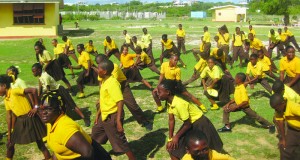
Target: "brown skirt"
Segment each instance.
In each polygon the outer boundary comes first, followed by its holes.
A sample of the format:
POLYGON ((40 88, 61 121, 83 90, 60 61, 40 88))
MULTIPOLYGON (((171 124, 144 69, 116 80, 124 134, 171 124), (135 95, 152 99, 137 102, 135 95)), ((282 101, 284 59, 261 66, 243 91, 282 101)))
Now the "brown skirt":
POLYGON ((70 60, 66 54, 62 53, 60 54, 59 55, 57 60, 60 65, 65 68, 68 68, 69 65, 73 65, 72 64, 70 60))
MULTIPOLYGON (((300 94, 300 80, 296 81, 298 82, 295 82, 293 86, 290 87, 297 93, 300 94)), ((284 83, 286 84, 290 82, 291 82, 294 77, 290 77, 286 75, 285 80, 284 78, 284 83)))
POLYGON ((144 79, 143 78, 140 73, 138 68, 136 67, 131 67, 127 68, 124 68, 123 71, 124 75, 126 76, 127 80, 129 83, 136 82, 140 82, 144 79))
POLYGON ((77 81, 76 79, 77 83, 84 85, 95 86, 99 85, 98 76, 98 75, 91 67, 90 69, 89 74, 90 75, 86 76, 85 75, 87 71, 87 70, 84 69, 79 75, 77 81))
POLYGON ((25 115, 19 116, 16 119, 14 129, 11 136, 11 141, 16 144, 28 144, 34 142, 35 142, 38 140, 42 140, 42 138, 46 136, 46 128, 45 126, 37 115, 30 117, 26 114, 25 115))
POLYGON ((50 62, 50 63, 45 70, 49 75, 55 79, 55 81, 57 81, 62 80, 65 76, 65 72, 64 72, 62 67, 60 65, 57 60, 54 60, 50 62))

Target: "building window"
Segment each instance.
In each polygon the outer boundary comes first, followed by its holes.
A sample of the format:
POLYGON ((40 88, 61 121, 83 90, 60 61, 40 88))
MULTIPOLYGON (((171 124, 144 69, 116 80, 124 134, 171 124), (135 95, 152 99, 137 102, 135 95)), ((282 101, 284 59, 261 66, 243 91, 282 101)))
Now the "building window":
POLYGON ((44 4, 35 4, 31 3, 33 4, 14 4, 13 6, 13 10, 14 24, 44 24, 44 4))

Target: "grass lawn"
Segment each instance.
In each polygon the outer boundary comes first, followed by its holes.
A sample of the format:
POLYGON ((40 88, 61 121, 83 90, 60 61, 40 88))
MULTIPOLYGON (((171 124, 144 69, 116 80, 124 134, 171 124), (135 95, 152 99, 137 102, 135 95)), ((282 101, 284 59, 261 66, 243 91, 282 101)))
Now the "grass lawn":
MULTIPOLYGON (((223 25, 224 23, 196 20, 186 20, 175 18, 162 21, 130 20, 115 20, 89 21, 79 22, 80 30, 74 30, 74 23, 70 22, 64 23, 65 32, 73 42, 74 46, 80 43, 87 43, 89 39, 93 40, 100 53, 103 53, 103 41, 106 35, 110 35, 116 42, 119 47, 125 41, 122 32, 126 28, 131 36, 137 35, 139 39, 142 34, 142 28, 147 27, 149 33, 153 36, 154 54, 157 59, 161 53, 160 44, 161 34, 167 33, 171 39, 176 40, 175 35, 178 23, 182 23, 187 35, 186 44, 187 49, 199 48, 200 38, 203 33, 203 27, 208 25, 212 38, 216 34, 217 28, 223 25)), ((169 155, 165 149, 166 137, 168 134, 168 117, 167 113, 155 114, 153 112, 156 106, 149 90, 139 83, 132 83, 131 87, 138 103, 145 112, 148 117, 153 120, 154 126, 152 132, 147 132, 144 128, 140 127, 126 107, 124 107, 126 112, 124 128, 130 145, 138 160, 149 159, 157 159, 162 160, 169 159, 169 155)), ((223 141, 225 150, 237 159, 259 160, 272 159, 279 159, 279 153, 277 149, 277 145, 278 141, 275 134, 269 134, 268 130, 261 128, 259 124, 248 118, 241 112, 231 114, 231 120, 233 127, 233 133, 221 133, 220 135, 223 141)), ((0 64, 0 73, 4 74, 10 65, 19 65, 22 71, 18 77, 26 81, 29 86, 33 87, 37 87, 38 83, 38 79, 34 77, 31 72, 31 67, 35 60, 35 53, 33 49, 34 42, 39 38, 31 39, 5 40, 0 40, 0 53, 1 57, 0 64)), ((256 85, 254 90, 247 89, 250 96, 251 108, 271 122, 274 112, 270 107, 268 101, 268 94, 260 85, 256 85)), ((88 98, 82 99, 73 98, 80 108, 88 107, 92 114, 92 121, 94 120, 96 111, 95 107, 95 103, 98 98, 99 87, 93 87, 85 86, 85 93, 88 98)), ((30 144, 28 145, 16 145, 15 159, 43 159, 42 155, 37 148, 36 144, 30 144)), ((194 66, 196 62, 192 54, 182 55, 183 61, 187 64, 187 68, 182 70, 182 81, 186 80, 192 75, 194 66)), ((198 98, 209 108, 209 101, 203 96, 203 88, 199 87, 200 79, 188 86, 188 90, 198 98)), ((222 109, 215 111, 209 111, 206 115, 212 122, 216 128, 222 127, 222 109)), ((7 130, 5 118, 5 108, 3 102, 3 98, 0 98, 0 132, 3 133, 7 130)), ((257 26, 253 22, 258 38, 267 42, 267 34, 271 26, 257 26)), ((144 78, 151 82, 153 86, 157 86, 158 76, 147 68, 141 71, 144 78)), ((243 25, 241 30, 248 32, 246 23, 225 23, 232 34, 235 27, 243 25)), ((0 143, 0 159, 5 159, 6 144, 6 136, 0 143)), ((53 54, 53 48, 51 45, 51 38, 44 38, 44 42, 48 50, 53 54)), ((75 89, 76 87, 76 79, 72 79, 69 70, 64 70, 68 73, 67 77, 75 89)), ((234 75, 238 72, 245 72, 246 68, 235 67, 230 71, 234 75)), ((83 121, 79 119, 78 123, 83 127, 86 132, 91 133, 91 127, 84 127, 83 121)), ((290 28, 295 35, 300 35, 300 28, 290 28)), ((113 159, 128 159, 124 154, 120 156, 113 156, 113 159)), ((176 121, 176 130, 181 126, 182 122, 176 121)), ((107 150, 111 150, 110 144, 103 145, 107 150)), ((119 63, 113 56, 111 58, 114 62, 119 63)), ((160 63, 156 61, 157 66, 160 63)), ((60 37, 57 38, 62 42, 60 37)), ((78 69, 75 73, 79 73, 78 69)))

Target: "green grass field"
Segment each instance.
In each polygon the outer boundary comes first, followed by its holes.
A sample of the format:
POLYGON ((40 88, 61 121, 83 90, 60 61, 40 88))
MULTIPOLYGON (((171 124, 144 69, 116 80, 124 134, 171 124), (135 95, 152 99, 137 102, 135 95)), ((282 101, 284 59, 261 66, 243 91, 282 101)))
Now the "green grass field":
MULTIPOLYGON (((186 45, 186 49, 199 48, 200 38, 203 33, 203 27, 207 25, 212 36, 216 34, 217 28, 225 24, 216 22, 175 18, 161 21, 133 20, 115 20, 89 21, 79 22, 80 30, 74 30, 74 22, 69 22, 64 24, 65 32, 72 41, 74 45, 81 43, 87 43, 89 39, 93 40, 100 53, 103 53, 103 40, 108 34, 114 39, 119 46, 125 41, 122 32, 126 28, 131 36, 136 35, 139 39, 142 34, 142 28, 147 27, 149 33, 153 36, 154 54, 157 59, 161 52, 160 44, 161 34, 167 33, 171 39, 176 40, 175 35, 178 23, 182 23, 187 34, 186 45)), ((152 132, 147 132, 144 128, 140 127, 126 107, 124 107, 126 112, 124 128, 130 145, 138 160, 150 159, 164 160, 170 158, 165 148, 166 138, 168 134, 168 117, 167 113, 153 114, 156 106, 149 90, 139 83, 133 83, 131 87, 138 103, 145 112, 148 117, 153 120, 154 126, 152 132)), ((279 159, 279 153, 277 147, 277 139, 275 134, 269 134, 268 130, 261 128, 259 124, 248 118, 241 112, 231 114, 231 120, 233 127, 233 133, 221 133, 220 135, 223 141, 225 150, 237 159, 246 160, 272 160, 279 159)), ((38 83, 38 79, 33 76, 31 72, 31 67, 35 60, 35 53, 33 49, 34 42, 39 38, 28 39, 0 40, 0 53, 1 57, 0 62, 0 73, 4 74, 10 65, 19 65, 22 71, 18 77, 26 81, 29 86, 33 87, 37 87, 38 83)), ((270 107, 268 101, 268 94, 260 85, 256 85, 254 90, 247 89, 250 99, 251 108, 271 122, 274 112, 270 107)), ((99 95, 99 91, 98 87, 93 87, 85 86, 86 99, 80 99, 74 98, 79 107, 88 107, 92 114, 92 123, 96 112, 95 103, 99 95)), ((43 159, 42 155, 37 148, 36 144, 31 144, 27 145, 16 145, 16 150, 14 159, 43 159)), ((192 54, 182 55, 183 61, 187 64, 187 68, 182 70, 182 81, 186 80, 192 75, 194 66, 196 62, 192 54)), ((200 79, 188 86, 188 90, 198 98, 209 108, 209 103, 203 94, 203 88, 199 87, 200 79)), ((215 111, 209 111, 206 115, 212 122, 216 128, 222 127, 222 109, 215 111)), ((274 26, 266 26, 256 25, 253 21, 258 38, 266 42, 268 30, 274 26)), ((3 98, 0 98, 0 133, 7 131, 5 116, 5 109, 3 103, 3 98)), ((158 76, 147 68, 141 71, 144 78, 151 82, 153 86, 157 86, 158 76)), ((246 23, 226 23, 231 34, 236 26, 242 26, 242 30, 248 31, 248 27, 246 23)), ((4 159, 6 150, 6 137, 4 137, 0 143, 0 159, 4 159)), ((53 52, 53 48, 51 45, 51 38, 44 37, 44 42, 48 51, 53 52)), ((67 77, 75 89, 76 87, 76 79, 72 79, 69 70, 64 70, 68 73, 67 77)), ((230 71, 234 75, 238 72, 245 72, 246 68, 235 67, 230 71)), ((290 28, 299 41, 300 28, 290 28)), ((84 127, 83 121, 79 119, 78 123, 89 133, 91 132, 91 127, 84 127)), ((113 156, 113 159, 128 159, 124 154, 120 156, 113 156)), ((181 126, 182 122, 176 121, 176 130, 181 126)), ((108 151, 111 150, 110 144, 103 145, 108 151)), ((114 57, 110 57, 114 62, 119 63, 114 57)), ((77 69, 74 73, 80 73, 77 69)), ((160 64, 157 60, 156 65, 160 64)), ((57 38, 62 42, 60 37, 57 38)))

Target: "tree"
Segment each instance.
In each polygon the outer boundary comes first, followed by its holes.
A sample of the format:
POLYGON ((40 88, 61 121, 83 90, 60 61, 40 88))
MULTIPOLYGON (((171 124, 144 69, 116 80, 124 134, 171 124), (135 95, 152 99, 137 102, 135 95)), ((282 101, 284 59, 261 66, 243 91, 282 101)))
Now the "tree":
POLYGON ((284 21, 285 25, 288 25, 290 22, 290 14, 299 14, 300 12, 298 9, 300 6, 300 1, 298 0, 253 0, 250 2, 250 6, 251 10, 261 10, 263 13, 268 14, 283 15, 284 17, 284 21))

